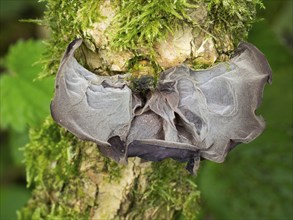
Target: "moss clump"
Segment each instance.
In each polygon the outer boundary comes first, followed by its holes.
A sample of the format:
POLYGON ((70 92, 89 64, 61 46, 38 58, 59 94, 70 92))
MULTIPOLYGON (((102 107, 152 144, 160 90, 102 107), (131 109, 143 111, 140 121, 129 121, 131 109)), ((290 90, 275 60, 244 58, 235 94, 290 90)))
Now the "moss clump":
POLYGON ((107 177, 109 182, 119 180, 121 177, 121 166, 120 166, 114 161, 108 158, 104 157, 103 158, 103 162, 104 162, 102 171, 108 174, 107 177))
POLYGON ((171 0, 167 0, 163 1, 159 0, 154 0, 150 1, 140 0, 135 1, 131 0, 121 1, 120 10, 115 19, 118 24, 117 32, 113 40, 112 46, 122 49, 137 49, 146 47, 151 48, 157 42, 165 38, 168 33, 174 31, 177 27, 182 25, 185 21, 191 23, 191 19, 187 11, 198 6, 192 3, 196 1, 179 0, 175 1, 171 0))
POLYGON ((40 0, 46 3, 46 10, 44 14, 44 18, 42 24, 48 27, 51 36, 46 42, 47 47, 43 59, 44 66, 44 70, 40 77, 44 77, 51 74, 56 74, 57 72, 60 60, 67 46, 73 39, 78 38, 89 38, 83 30, 85 30, 90 27, 91 27, 93 23, 99 21, 102 17, 99 12, 100 8, 99 7, 101 0, 74 0, 70 1, 64 0, 40 0))
POLYGON ((166 210, 174 209, 179 211, 177 214, 187 219, 196 219, 197 215, 199 212, 199 207, 198 203, 200 196, 200 194, 195 183, 195 176, 190 175, 184 168, 185 164, 181 164, 173 160, 169 159, 160 163, 153 163, 152 166, 153 172, 149 176, 149 182, 152 185, 146 193, 148 196, 148 204, 158 206, 162 205, 162 201, 166 202, 165 203, 166 210), (157 199, 160 198, 160 201, 157 199))
POLYGON ((162 219, 191 219, 189 220, 197 219, 199 211, 199 207, 198 203, 200 196, 200 194, 195 183, 195 176, 190 175, 187 171, 184 171, 184 164, 180 163, 171 159, 167 159, 159 163, 152 163, 151 168, 142 178, 145 178, 145 186, 141 181, 133 188, 132 197, 134 197, 129 199, 136 201, 128 212, 128 217, 135 219, 143 216, 148 219, 159 217, 162 219))
POLYGON ((24 152, 28 186, 35 185, 36 187, 33 192, 33 196, 28 202, 27 206, 18 212, 18 219, 41 219, 46 217, 46 219, 84 219, 90 215, 91 208, 95 206, 97 192, 97 185, 92 179, 99 175, 107 175, 109 181, 119 179, 121 168, 114 162, 101 156, 95 144, 79 141, 71 133, 60 127, 49 117, 44 123, 41 129, 30 130, 30 143, 23 148, 24 152))
POLYGON ((72 134, 61 128, 50 119, 47 119, 40 130, 30 129, 30 143, 25 146, 24 149, 25 162, 27 175, 28 186, 31 186, 32 184, 41 185, 46 188, 51 188, 56 189, 62 187, 63 183, 69 180, 71 177, 76 175, 78 171, 80 151, 79 152, 78 141, 72 134))
POLYGON ((223 53, 229 54, 239 42, 246 39, 249 31, 253 24, 256 20, 256 11, 257 7, 264 8, 262 0, 249 0, 251 1, 243 0, 212 0, 207 3, 209 21, 207 22, 210 24, 208 28, 209 32, 214 36, 214 40, 217 48, 221 55, 223 53))
MULTIPOLYGON (((130 0, 117 0, 108 2, 115 17, 110 22, 108 37, 112 47, 106 50, 114 50, 110 54, 115 52, 118 49, 129 52, 133 54, 148 57, 152 64, 157 64, 157 55, 154 49, 155 44, 164 40, 167 40, 167 36, 185 27, 189 27, 197 30, 212 38, 217 48, 219 55, 225 54, 229 55, 240 40, 245 40, 249 30, 256 18, 256 7, 263 7, 262 0, 213 0, 209 1, 201 0, 168 0, 164 1, 156 0, 149 1, 141 0, 136 1, 130 0)), ((41 0, 46 2, 47 9, 42 23, 50 29, 51 35, 50 39, 46 42, 47 46, 46 53, 43 60, 45 67, 42 76, 56 73, 58 69, 59 61, 69 42, 78 37, 87 38, 87 46, 94 52, 100 50, 96 46, 89 30, 94 29, 94 25, 107 19, 101 12, 103 6, 106 0, 74 0, 70 1, 62 0, 41 0)), ((151 65, 158 71, 157 65, 151 65)))
POLYGON ((122 1, 120 9, 115 21, 118 23, 117 32, 114 38, 112 45, 121 49, 128 49, 132 50, 144 48, 152 49, 154 44, 162 40, 170 33, 174 33, 178 28, 182 28, 185 25, 193 28, 197 28, 209 34, 213 39, 220 54, 225 53, 229 55, 234 49, 238 42, 247 38, 248 32, 256 19, 256 10, 257 6, 263 8, 262 0, 213 0, 209 1, 197 0, 182 0, 174 1, 170 0, 164 1, 157 0, 147 1, 141 0, 137 1, 129 0, 127 1, 122 1), (207 18, 195 18, 192 14, 195 9, 201 6, 202 4, 207 12, 207 18), (197 21, 201 19, 205 19, 204 22, 197 21))
POLYGON ((34 190, 33 193, 34 196, 28 201, 27 206, 23 208, 19 211, 17 213, 17 217, 19 220, 38 219, 54 220, 67 219, 76 220, 85 219, 89 219, 89 211, 87 211, 82 213, 75 210, 71 207, 69 207, 62 205, 58 205, 54 204, 54 198, 50 197, 52 196, 44 193, 43 189, 39 188, 34 190))

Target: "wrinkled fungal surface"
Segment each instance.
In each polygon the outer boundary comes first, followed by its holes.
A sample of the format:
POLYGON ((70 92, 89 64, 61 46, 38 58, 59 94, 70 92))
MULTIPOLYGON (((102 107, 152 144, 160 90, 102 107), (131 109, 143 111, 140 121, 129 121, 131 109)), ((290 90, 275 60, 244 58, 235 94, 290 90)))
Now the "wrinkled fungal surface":
POLYGON ((78 39, 69 44, 63 58, 56 78, 54 99, 51 104, 51 114, 55 121, 81 139, 95 142, 102 153, 118 162, 127 162, 128 157, 138 157, 151 161, 158 161, 169 158, 188 163, 186 167, 191 173, 196 173, 201 159, 206 159, 216 162, 223 162, 228 152, 239 143, 247 143, 253 140, 263 132, 265 124, 263 118, 255 115, 255 111, 260 105, 265 84, 271 81, 271 69, 265 57, 256 47, 248 43, 240 43, 232 58, 229 62, 219 64, 210 69, 202 70, 194 70, 182 65, 177 66, 166 70, 161 73, 155 89, 149 89, 147 93, 133 92, 129 87, 128 75, 102 76, 95 75, 80 65, 74 57, 74 52, 82 43, 82 39, 78 39))

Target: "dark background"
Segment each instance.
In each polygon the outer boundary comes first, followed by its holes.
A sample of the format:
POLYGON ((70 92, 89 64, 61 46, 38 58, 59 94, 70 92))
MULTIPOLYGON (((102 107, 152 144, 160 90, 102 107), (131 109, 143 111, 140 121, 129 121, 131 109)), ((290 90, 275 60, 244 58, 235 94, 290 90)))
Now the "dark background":
MULTIPOLYGON (((257 112, 264 117, 267 125, 266 129, 262 135, 250 144, 242 144, 230 153, 226 161, 222 164, 217 164, 207 161, 202 162, 197 181, 201 195, 201 202, 202 210, 200 218, 204 220, 216 220, 221 219, 242 220, 293 219, 292 212, 293 203, 292 198, 292 167, 293 158, 292 149, 292 34, 292 0, 271 0, 264 2, 267 10, 259 10, 258 18, 264 18, 255 24, 250 33, 248 41, 256 45, 266 56, 273 70, 273 84, 266 87, 262 106, 257 112)), ((1 126, 0 135, 1 140, 0 199, 1 220, 16 220, 16 210, 23 206, 30 196, 30 189, 26 189, 25 170, 22 162, 23 156, 19 149, 28 142, 28 129, 19 130, 9 127, 1 126)), ((0 11, 0 58, 0 64, 1 76, 7 73, 7 67, 3 64, 11 46, 21 39, 41 39, 47 36, 47 30, 35 24, 26 22, 20 22, 21 19, 41 18, 46 5, 33 0, 29 1, 1 0, 0 11)), ((1 89, 0 105, 2 109, 3 94, 1 89)), ((2 120, 5 115, 0 115, 2 120)))

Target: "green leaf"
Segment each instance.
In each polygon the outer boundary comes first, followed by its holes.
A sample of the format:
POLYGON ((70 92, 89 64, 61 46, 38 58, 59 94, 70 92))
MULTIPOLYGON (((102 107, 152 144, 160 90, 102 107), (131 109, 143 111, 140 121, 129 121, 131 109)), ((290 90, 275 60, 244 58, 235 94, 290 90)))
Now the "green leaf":
POLYGON ((40 124, 43 119, 49 114, 49 108, 50 100, 53 94, 53 78, 48 78, 40 80, 35 80, 42 69, 42 65, 38 62, 44 50, 43 44, 39 41, 35 41, 29 40, 28 42, 20 41, 10 48, 8 54, 4 59, 3 65, 7 73, 1 75, 0 79, 1 97, 1 103, 0 112, 1 117, 0 128, 11 128, 19 132, 24 131, 28 125, 33 126, 40 124))
POLYGON ((23 161, 24 159, 23 152, 21 149, 21 147, 25 146, 29 141, 29 137, 28 132, 26 129, 24 132, 17 132, 13 130, 10 130, 9 133, 9 144, 10 152, 13 162, 14 165, 23 166, 23 161))

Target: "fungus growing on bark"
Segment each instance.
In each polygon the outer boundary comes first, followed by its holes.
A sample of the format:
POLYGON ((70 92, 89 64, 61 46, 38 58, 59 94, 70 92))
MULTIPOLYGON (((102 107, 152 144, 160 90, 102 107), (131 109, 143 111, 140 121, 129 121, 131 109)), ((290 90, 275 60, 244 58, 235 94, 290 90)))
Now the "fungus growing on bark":
POLYGON ((223 162, 229 151, 240 143, 247 143, 253 140, 262 133, 265 125, 263 118, 255 115, 255 110, 259 107, 266 82, 271 82, 271 69, 265 57, 256 47, 248 43, 240 43, 230 62, 220 63, 210 69, 202 70, 194 70, 182 65, 171 68, 160 73, 157 85, 143 94, 130 90, 129 74, 110 76, 98 76, 81 66, 74 57, 74 52, 82 43, 81 38, 70 43, 61 61, 55 84, 55 95, 51 105, 51 114, 55 121, 81 139, 95 142, 102 153, 118 162, 126 162, 128 157, 138 157, 152 161, 159 161, 169 157, 182 162, 187 162, 187 169, 192 173, 196 173, 201 157, 215 162, 223 162))

